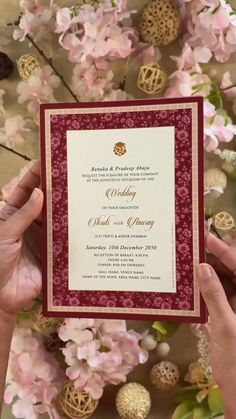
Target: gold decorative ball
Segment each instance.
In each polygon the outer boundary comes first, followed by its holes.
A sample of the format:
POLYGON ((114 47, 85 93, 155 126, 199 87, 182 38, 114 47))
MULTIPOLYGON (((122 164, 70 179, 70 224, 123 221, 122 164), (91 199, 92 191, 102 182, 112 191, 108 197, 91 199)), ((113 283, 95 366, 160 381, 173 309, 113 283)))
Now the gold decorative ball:
POLYGON ((144 419, 148 416, 151 406, 151 400, 150 395, 146 388, 141 385, 137 383, 129 383, 122 386, 118 392, 116 398, 116 407, 119 415, 121 419, 144 419))
POLYGON ((228 212, 224 211, 218 213, 213 216, 213 224, 216 229, 221 231, 228 232, 233 229, 235 228, 235 221, 233 217, 228 212))
POLYGON ((54 318, 44 317, 42 313, 42 306, 40 306, 36 312, 34 314, 33 319, 32 317, 33 323, 33 328, 38 332, 46 336, 48 336, 52 333, 56 332, 63 321, 63 319, 58 318, 54 318))
POLYGON ((153 385, 159 390, 168 390, 176 385, 177 382, 179 381, 180 375, 178 367, 173 363, 169 361, 161 361, 152 367, 150 374, 150 378, 153 385))
POLYGON ((17 68, 20 76, 23 80, 27 80, 30 78, 34 71, 40 68, 40 63, 39 59, 35 56, 30 54, 25 54, 27 55, 23 55, 18 61, 17 59, 17 68))
POLYGON ((68 381, 64 386, 61 395, 59 396, 58 403, 60 409, 63 415, 64 415, 68 418, 73 419, 86 419, 90 417, 96 409, 98 405, 99 401, 93 399, 89 394, 82 390, 76 390, 72 382, 68 381))
POLYGON ((204 174, 204 187, 205 193, 210 193, 215 187, 216 191, 216 195, 220 195, 224 190, 227 185, 227 178, 224 172, 221 170, 217 168, 211 168, 213 169, 208 169, 204 174), (218 194, 217 192, 218 189, 218 194))
POLYGON ((150 0, 147 4, 141 11, 139 15, 138 24, 139 31, 141 36, 144 41, 155 46, 166 45, 174 41, 178 36, 180 32, 180 27, 181 21, 180 14, 178 10, 172 3, 170 0, 150 0))
POLYGON ((147 65, 143 65, 140 69, 137 84, 138 88, 148 94, 155 94, 160 93, 165 89, 167 82, 167 77, 166 73, 162 70, 158 64, 151 64, 147 65))

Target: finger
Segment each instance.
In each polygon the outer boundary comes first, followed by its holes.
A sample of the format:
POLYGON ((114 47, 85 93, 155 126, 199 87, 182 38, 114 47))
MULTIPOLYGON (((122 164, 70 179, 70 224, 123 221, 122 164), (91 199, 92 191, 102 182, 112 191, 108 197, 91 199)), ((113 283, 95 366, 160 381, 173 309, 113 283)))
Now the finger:
POLYGON ((17 185, 7 200, 8 204, 14 207, 19 208, 25 204, 28 200, 34 189, 38 187, 40 183, 40 164, 38 160, 29 170, 26 174, 17 185))
POLYGON ((232 271, 230 270, 222 264, 220 260, 211 254, 208 253, 206 256, 206 259, 207 263, 211 265, 219 275, 222 275, 232 277, 233 275, 232 271))
POLYGON ((222 285, 228 300, 229 300, 230 297, 236 294, 236 288, 235 284, 232 280, 231 277, 223 276, 219 278, 222 285))
POLYGON ((236 232, 234 231, 233 231, 229 234, 225 234, 223 237, 224 242, 225 242, 229 245, 235 247, 236 247, 236 232))
POLYGON ((206 264, 201 264, 198 269, 197 273, 197 277, 200 289, 205 302, 207 306, 211 321, 212 327, 218 328, 222 325, 222 321, 225 324, 231 324, 233 318, 235 321, 235 316, 230 305, 228 301, 222 285, 215 271, 210 265, 206 264))
POLYGON ((213 235, 213 234, 209 233, 206 236, 206 246, 210 253, 214 255, 217 258, 229 269, 235 274, 236 274, 236 249, 233 247, 228 246, 224 241, 217 238, 213 235))
POLYGON ((0 235, 2 237, 16 240, 20 238, 24 232, 30 225, 39 215, 41 213, 43 202, 43 192, 39 189, 35 188, 28 201, 17 211, 4 222, 1 226, 0 235))
POLYGON ((236 296, 235 294, 229 297, 229 301, 233 311, 234 311, 235 314, 236 312, 236 296))

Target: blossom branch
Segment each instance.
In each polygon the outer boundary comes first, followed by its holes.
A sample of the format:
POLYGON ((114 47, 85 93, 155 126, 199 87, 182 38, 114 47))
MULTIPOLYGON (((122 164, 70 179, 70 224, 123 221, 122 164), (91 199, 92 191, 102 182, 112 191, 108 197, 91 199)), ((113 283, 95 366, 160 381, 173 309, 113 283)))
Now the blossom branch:
POLYGON ((58 71, 54 65, 51 59, 46 56, 42 49, 38 46, 30 35, 26 35, 27 38, 32 44, 38 52, 45 60, 50 66, 53 70, 55 74, 59 77, 62 83, 67 90, 76 102, 80 102, 79 101, 77 97, 66 82, 63 77, 58 71))
MULTIPOLYGON (((31 42, 34 47, 38 52, 50 66, 53 70, 55 74, 59 77, 62 83, 67 90, 76 102, 80 102, 79 101, 77 97, 74 93, 70 87, 66 82, 63 77, 58 71, 54 65, 51 59, 47 57, 41 48, 40 48, 29 34, 26 35, 26 36, 29 41, 31 42)), ((18 26, 20 22, 20 17, 21 17, 20 15, 17 21, 7 23, 7 26, 18 26)))
POLYGON ((229 86, 222 89, 220 90, 224 91, 228 90, 232 88, 236 87, 236 84, 233 84, 229 86))
POLYGON ((6 146, 7 145, 0 144, 0 147, 18 156, 19 157, 20 157, 27 161, 31 161, 31 160, 28 156, 18 152, 11 148, 6 146))

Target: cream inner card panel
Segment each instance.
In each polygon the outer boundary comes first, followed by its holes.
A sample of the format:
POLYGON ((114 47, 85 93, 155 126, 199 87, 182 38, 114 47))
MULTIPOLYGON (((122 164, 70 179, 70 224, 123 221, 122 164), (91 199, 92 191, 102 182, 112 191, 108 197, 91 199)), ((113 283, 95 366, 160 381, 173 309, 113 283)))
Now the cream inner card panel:
POLYGON ((68 214, 69 290, 127 291, 176 292, 175 229, 175 182, 174 127, 151 127, 146 128, 67 131, 68 191, 68 214))

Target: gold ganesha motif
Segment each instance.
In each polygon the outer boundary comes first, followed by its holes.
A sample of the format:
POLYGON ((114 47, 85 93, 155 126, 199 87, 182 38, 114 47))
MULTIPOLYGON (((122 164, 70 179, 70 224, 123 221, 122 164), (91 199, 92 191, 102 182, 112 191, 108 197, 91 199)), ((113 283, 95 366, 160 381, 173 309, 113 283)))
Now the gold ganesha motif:
POLYGON ((120 156, 124 155, 127 152, 125 143, 121 142, 117 142, 119 143, 116 143, 113 150, 115 155, 120 156))

